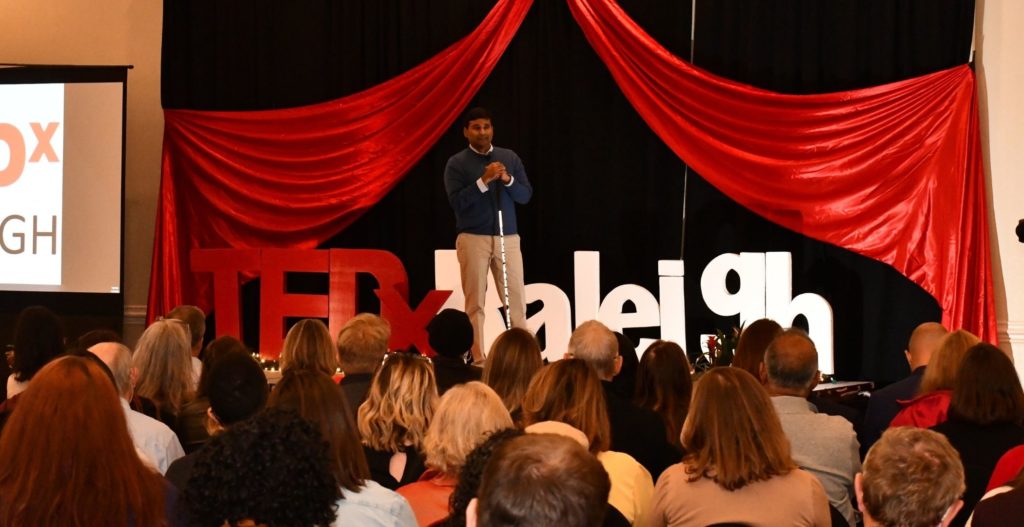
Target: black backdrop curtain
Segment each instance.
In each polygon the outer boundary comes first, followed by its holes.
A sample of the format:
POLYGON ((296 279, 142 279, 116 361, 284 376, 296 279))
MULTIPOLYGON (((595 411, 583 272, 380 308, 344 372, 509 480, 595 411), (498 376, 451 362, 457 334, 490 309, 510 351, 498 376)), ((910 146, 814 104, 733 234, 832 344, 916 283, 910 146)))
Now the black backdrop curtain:
MULTIPOLYGON (((657 288, 656 260, 679 258, 685 167, 640 120, 582 36, 563 1, 536 2, 510 46, 473 103, 488 106, 495 115, 496 143, 515 149, 523 158, 535 188, 534 200, 520 211, 527 281, 556 283, 572 297, 572 250, 601 250, 602 293, 622 283, 637 283, 655 292, 657 288)), ((493 4, 458 0, 242 1, 210 2, 165 1, 162 94, 165 108, 248 110, 290 107, 333 99, 367 88, 407 70, 473 30, 493 4)), ((769 89, 793 93, 836 91, 902 79, 966 62, 974 4, 967 0, 858 1, 713 1, 697 2, 696 63, 714 73, 769 89)), ((719 252, 786 250, 794 252, 794 294, 809 291, 824 295, 835 308, 837 373, 844 378, 895 379, 903 373, 902 350, 911 329, 920 321, 940 318, 935 300, 887 266, 783 230, 745 211, 690 173, 686 246, 688 349, 697 350, 697 334, 731 326, 737 321, 715 316, 704 307, 699 290, 700 271, 719 252)), ((465 145, 455 124, 389 195, 361 219, 323 246, 382 248, 396 253, 407 266, 414 303, 433 285, 433 249, 454 246, 454 221, 444 195, 441 174, 447 157, 465 145)), ((672 53, 689 58, 690 2, 633 0, 621 2, 625 10, 672 53)), ((250 311, 245 321, 246 341, 255 346, 257 283, 244 289, 250 311)), ((289 285, 308 291, 326 291, 326 277, 300 277, 289 285)), ((655 332, 637 331, 630 336, 657 336, 655 332)))

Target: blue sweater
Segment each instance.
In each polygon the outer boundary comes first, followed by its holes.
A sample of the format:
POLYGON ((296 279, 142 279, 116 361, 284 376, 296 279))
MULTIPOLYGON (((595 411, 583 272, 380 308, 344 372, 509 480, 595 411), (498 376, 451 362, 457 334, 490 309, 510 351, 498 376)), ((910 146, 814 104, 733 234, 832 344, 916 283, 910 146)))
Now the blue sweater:
POLYGON ((532 196, 532 188, 528 180, 521 160, 512 150, 496 147, 487 155, 481 155, 467 148, 452 156, 448 161, 445 169, 444 182, 449 201, 455 213, 457 232, 484 235, 495 235, 499 234, 496 199, 501 207, 504 231, 506 235, 517 234, 515 203, 526 204, 532 196), (513 179, 512 184, 507 186, 497 179, 489 183, 487 192, 481 192, 476 181, 483 175, 488 164, 495 161, 503 163, 513 179))

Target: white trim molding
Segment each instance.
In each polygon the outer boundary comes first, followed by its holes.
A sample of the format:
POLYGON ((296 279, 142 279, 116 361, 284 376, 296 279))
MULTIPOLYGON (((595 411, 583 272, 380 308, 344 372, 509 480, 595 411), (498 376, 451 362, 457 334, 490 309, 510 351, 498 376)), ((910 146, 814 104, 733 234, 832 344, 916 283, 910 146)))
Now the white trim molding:
POLYGON ((147 309, 147 305, 125 305, 124 310, 124 325, 145 325, 147 309))
POLYGON ((997 323, 998 338, 1000 343, 1007 343, 1014 347, 1024 346, 1024 321, 1009 321, 1007 322, 1001 322, 997 323))

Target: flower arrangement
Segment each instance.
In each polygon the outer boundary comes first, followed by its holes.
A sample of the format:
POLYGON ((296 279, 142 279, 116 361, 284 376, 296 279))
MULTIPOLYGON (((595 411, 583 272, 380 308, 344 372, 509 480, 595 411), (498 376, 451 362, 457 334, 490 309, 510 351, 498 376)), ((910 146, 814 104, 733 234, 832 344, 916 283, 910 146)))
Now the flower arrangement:
POLYGON ((738 327, 734 327, 727 332, 720 329, 716 329, 715 334, 707 336, 707 347, 708 351, 700 355, 695 362, 695 369, 699 371, 705 371, 713 367, 725 366, 729 366, 733 359, 739 336, 742 332, 744 325, 742 324, 738 327))

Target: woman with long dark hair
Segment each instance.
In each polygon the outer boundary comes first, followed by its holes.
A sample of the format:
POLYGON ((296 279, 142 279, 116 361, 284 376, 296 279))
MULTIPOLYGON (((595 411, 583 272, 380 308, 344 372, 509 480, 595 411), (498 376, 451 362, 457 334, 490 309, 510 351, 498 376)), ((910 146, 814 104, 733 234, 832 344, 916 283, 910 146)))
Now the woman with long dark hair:
POLYGON ((659 414, 664 421, 669 443, 680 449, 680 434, 689 408, 693 385, 690 372, 690 365, 685 353, 679 345, 673 342, 659 340, 654 343, 644 352, 637 374, 636 392, 634 402, 659 414))
POLYGON ((54 313, 42 306, 31 306, 21 311, 16 321, 14 333, 14 356, 12 373, 7 380, 6 398, 10 398, 24 391, 35 374, 50 361, 64 353, 64 335, 62 323, 54 313))

